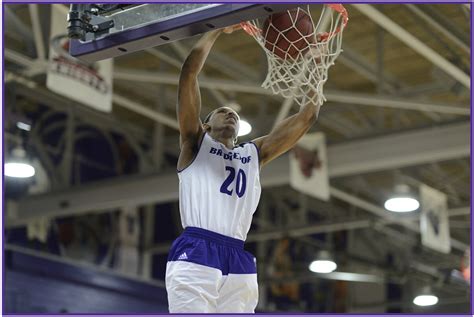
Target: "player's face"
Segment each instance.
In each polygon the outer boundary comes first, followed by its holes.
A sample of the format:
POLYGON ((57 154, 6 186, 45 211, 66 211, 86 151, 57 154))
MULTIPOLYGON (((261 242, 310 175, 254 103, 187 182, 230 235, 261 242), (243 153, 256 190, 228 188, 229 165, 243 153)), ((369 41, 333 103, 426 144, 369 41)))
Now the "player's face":
POLYGON ((232 109, 228 107, 222 107, 215 110, 211 117, 209 121, 209 125, 213 128, 227 128, 232 130, 235 138, 237 135, 239 130, 239 126, 240 118, 236 112, 232 109))

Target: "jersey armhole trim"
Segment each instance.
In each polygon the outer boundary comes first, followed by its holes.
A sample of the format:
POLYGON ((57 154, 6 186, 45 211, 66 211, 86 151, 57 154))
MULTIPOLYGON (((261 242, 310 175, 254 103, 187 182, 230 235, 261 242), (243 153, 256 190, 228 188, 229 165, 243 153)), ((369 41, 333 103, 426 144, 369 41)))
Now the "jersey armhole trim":
POLYGON ((196 154, 193 158, 191 162, 186 166, 180 170, 181 169, 177 169, 177 173, 181 173, 182 172, 192 165, 193 163, 196 159, 199 154, 202 144, 207 133, 208 132, 204 132, 202 137, 199 143, 198 149, 196 154))
POLYGON ((249 143, 253 144, 255 146, 257 153, 258 165, 259 169, 261 168, 260 163, 260 151, 258 147, 253 141, 249 141, 249 143))

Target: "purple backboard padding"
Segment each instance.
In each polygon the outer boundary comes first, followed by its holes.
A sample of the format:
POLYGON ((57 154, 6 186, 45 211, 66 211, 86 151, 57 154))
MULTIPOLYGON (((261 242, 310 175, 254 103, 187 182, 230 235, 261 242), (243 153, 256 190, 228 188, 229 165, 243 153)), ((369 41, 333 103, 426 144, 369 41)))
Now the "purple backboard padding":
MULTIPOLYGON (((142 27, 108 35, 100 39, 87 42, 82 42, 78 40, 71 40, 70 51, 71 55, 80 58, 87 60, 87 55, 110 49, 113 51, 105 52, 100 59, 118 56, 144 49, 143 44, 132 48, 126 44, 140 40, 155 37, 157 41, 153 41, 154 46, 171 42, 179 39, 197 34, 206 32, 213 29, 206 26, 203 22, 214 24, 216 28, 218 28, 259 17, 267 13, 263 8, 266 7, 272 8, 275 12, 282 11, 297 5, 295 4, 226 4, 221 6, 213 7, 200 11, 177 17, 169 20, 153 23, 142 27), (117 47, 126 47, 127 52, 120 52, 117 47), (170 40, 159 39, 160 35, 166 35, 170 40)), ((99 59, 93 58, 89 61, 94 61, 99 59)))

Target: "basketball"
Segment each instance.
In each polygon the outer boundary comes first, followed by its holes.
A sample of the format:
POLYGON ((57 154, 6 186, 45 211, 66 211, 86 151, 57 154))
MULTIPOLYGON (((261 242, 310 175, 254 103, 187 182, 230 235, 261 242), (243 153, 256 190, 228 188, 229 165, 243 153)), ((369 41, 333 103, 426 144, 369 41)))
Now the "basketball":
POLYGON ((294 9, 289 11, 273 14, 267 18, 262 29, 265 40, 265 48, 272 52, 281 59, 296 59, 301 51, 303 55, 308 48, 310 43, 314 43, 313 27, 313 23, 310 16, 304 11, 300 9, 294 9))

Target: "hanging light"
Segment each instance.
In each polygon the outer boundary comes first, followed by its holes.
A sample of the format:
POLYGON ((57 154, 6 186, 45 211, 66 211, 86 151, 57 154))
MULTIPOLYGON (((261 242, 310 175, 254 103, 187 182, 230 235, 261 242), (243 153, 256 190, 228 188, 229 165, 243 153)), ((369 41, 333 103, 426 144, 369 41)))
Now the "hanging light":
POLYGON ((337 265, 333 260, 333 259, 328 251, 320 251, 314 261, 310 263, 309 268, 310 271, 317 273, 330 273, 337 269, 337 265))
POLYGON ((21 146, 13 149, 12 153, 12 157, 4 165, 4 175, 9 177, 22 178, 27 178, 31 177, 35 175, 35 171, 34 167, 30 164, 26 158, 26 152, 21 146))
POLYGON ((413 303, 418 306, 430 306, 434 305, 438 303, 438 297, 434 295, 419 295, 414 298, 413 303))
POLYGON ((17 127, 18 128, 25 131, 30 131, 31 129, 31 124, 20 121, 18 121, 16 125, 17 127))
POLYGON ((438 302, 438 297, 432 293, 430 287, 424 287, 420 293, 420 294, 416 296, 413 300, 413 303, 418 306, 429 306, 436 305, 438 302))
POLYGON ((394 212, 410 212, 414 211, 418 209, 420 205, 419 201, 412 195, 410 193, 410 188, 406 185, 402 184, 395 187, 395 196, 387 200, 384 205, 385 209, 394 212))
POLYGON ((242 136, 249 134, 252 130, 252 126, 246 121, 241 119, 239 122, 239 130, 238 135, 239 137, 242 136))

